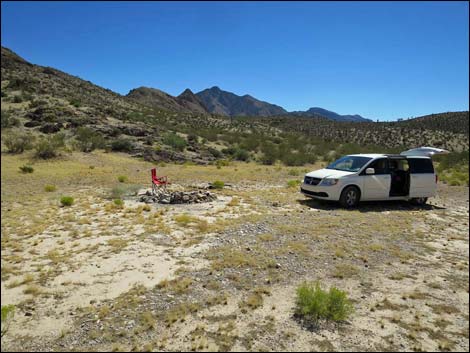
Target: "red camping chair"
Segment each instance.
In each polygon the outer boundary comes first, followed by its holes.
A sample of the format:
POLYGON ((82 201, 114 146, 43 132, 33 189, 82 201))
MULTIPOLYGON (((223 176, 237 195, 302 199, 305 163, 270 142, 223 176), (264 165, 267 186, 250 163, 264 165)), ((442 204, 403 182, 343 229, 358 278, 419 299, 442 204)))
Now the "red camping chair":
POLYGON ((152 183, 152 189, 153 193, 155 193, 158 187, 162 187, 166 188, 167 184, 171 184, 168 181, 166 176, 158 177, 157 178, 156 172, 156 168, 152 168, 154 169, 151 169, 152 183))

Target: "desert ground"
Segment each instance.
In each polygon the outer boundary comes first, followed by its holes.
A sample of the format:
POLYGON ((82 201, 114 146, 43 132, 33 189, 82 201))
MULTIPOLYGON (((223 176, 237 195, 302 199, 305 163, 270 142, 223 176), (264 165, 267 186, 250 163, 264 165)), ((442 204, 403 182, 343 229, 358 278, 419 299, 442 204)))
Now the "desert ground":
POLYGON ((209 351, 333 351, 389 351, 469 351, 469 187, 439 185, 439 194, 422 208, 404 202, 364 203, 354 210, 346 210, 333 203, 323 203, 305 198, 293 180, 301 180, 305 172, 321 167, 321 163, 305 167, 264 166, 250 163, 232 163, 227 166, 157 165, 158 174, 169 176, 174 190, 191 190, 220 179, 228 186, 214 191, 218 200, 202 204, 170 205, 140 203, 135 193, 150 187, 150 163, 118 153, 95 152, 86 154, 73 152, 51 161, 35 161, 32 174, 22 174, 18 168, 31 162, 31 156, 2 154, 1 185, 1 303, 15 305, 15 314, 7 332, 2 337, 2 351, 130 351, 165 351, 186 350, 209 351), (312 326, 294 317, 296 289, 303 281, 318 281, 326 288, 334 286, 347 292, 355 312, 343 323, 325 322, 312 326), (58 200, 65 195, 74 197, 74 204, 64 208, 58 200), (122 205, 112 201, 119 197, 125 201, 122 205))

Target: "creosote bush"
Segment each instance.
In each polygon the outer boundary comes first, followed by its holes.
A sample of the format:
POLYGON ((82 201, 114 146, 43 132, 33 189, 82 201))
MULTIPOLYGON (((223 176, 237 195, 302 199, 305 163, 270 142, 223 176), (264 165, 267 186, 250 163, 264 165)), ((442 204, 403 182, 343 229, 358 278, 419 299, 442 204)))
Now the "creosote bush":
POLYGON ((54 185, 45 185, 44 190, 47 192, 52 192, 56 190, 56 186, 54 185))
POLYGON ((329 320, 337 322, 346 320, 353 311, 353 307, 350 301, 348 300, 346 292, 340 290, 335 287, 331 287, 328 291, 323 290, 319 282, 311 283, 304 282, 297 289, 296 307, 295 314, 312 323, 316 323, 320 320, 329 320))
POLYGON ((212 187, 216 189, 222 189, 224 186, 225 185, 223 181, 221 181, 217 180, 212 183, 212 187))
POLYGON ((179 151, 183 151, 187 145, 186 140, 174 133, 167 133, 163 138, 163 143, 179 151))
POLYGON ((4 137, 4 143, 7 148, 8 152, 13 153, 21 153, 32 148, 34 140, 34 136, 28 133, 24 133, 12 132, 4 137))
POLYGON ((54 135, 42 138, 35 146, 35 156, 42 159, 48 159, 56 157, 59 153, 59 149, 65 147, 65 135, 62 133, 58 133, 54 135))
POLYGON ((63 206, 71 206, 73 204, 74 200, 74 198, 69 196, 64 196, 62 197, 61 197, 60 201, 63 206))
POLYGON ((120 175, 122 176, 118 176, 118 178, 117 178, 119 182, 124 183, 128 181, 128 178, 126 176, 120 175))

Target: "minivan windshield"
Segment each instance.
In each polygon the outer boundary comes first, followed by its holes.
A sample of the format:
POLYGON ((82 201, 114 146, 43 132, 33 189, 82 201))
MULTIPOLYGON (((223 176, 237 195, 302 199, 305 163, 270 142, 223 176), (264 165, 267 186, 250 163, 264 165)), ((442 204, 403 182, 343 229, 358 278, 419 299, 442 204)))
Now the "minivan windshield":
POLYGON ((352 172, 356 172, 360 170, 364 165, 373 158, 358 156, 345 156, 335 161, 326 167, 326 169, 332 169, 336 170, 352 172))

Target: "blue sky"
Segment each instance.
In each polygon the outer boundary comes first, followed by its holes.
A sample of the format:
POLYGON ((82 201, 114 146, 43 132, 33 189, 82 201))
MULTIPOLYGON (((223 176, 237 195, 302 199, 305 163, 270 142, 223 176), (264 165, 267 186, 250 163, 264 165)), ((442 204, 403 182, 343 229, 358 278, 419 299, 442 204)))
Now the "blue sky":
POLYGON ((389 120, 440 112, 469 109, 469 6, 467 2, 194 2, 89 2, 85 3, 61 2, 8 2, 2 1, 1 43, 32 63, 54 67, 125 95, 130 89, 140 86, 156 87, 176 96, 188 87, 195 92, 215 85, 238 94, 249 94, 259 99, 280 105, 289 110, 303 110, 316 106, 335 111, 341 114, 359 114, 371 119, 389 120))

